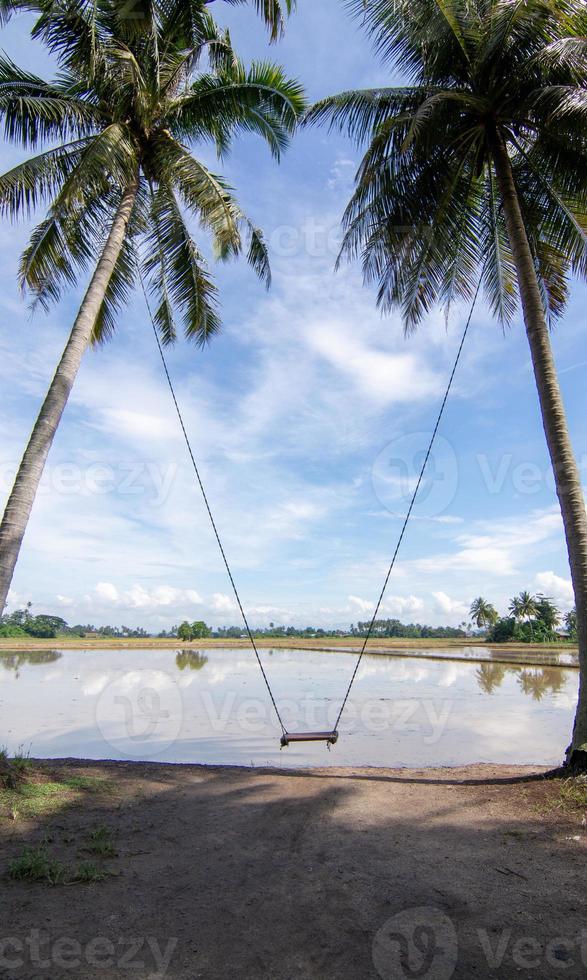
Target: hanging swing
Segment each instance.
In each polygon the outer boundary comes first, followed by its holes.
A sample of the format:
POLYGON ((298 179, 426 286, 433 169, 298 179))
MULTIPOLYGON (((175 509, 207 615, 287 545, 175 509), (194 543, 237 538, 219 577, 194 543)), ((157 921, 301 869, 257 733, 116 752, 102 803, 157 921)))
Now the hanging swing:
POLYGON ((139 272, 141 286, 160 357, 183 435, 201 493, 210 521, 246 631, 282 732, 280 743, 281 748, 300 742, 325 742, 329 748, 338 742, 338 727, 374 626, 393 568, 410 519, 445 409, 471 322, 481 283, 481 276, 477 285, 449 379, 430 440, 400 533, 366 634, 332 731, 288 732, 281 716, 256 644, 220 537, 187 432, 159 337, 142 276, 139 272))

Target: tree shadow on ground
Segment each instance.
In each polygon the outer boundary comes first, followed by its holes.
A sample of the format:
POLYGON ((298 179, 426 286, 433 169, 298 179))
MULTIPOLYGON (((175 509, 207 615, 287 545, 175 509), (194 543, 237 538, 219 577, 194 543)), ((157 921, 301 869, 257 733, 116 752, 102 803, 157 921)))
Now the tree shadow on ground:
POLYGON ((24 844, 45 844, 60 860, 77 855, 90 828, 99 824, 109 828, 119 856, 102 863, 115 874, 94 884, 59 887, 1 879, 2 938, 11 965, 0 967, 0 977, 99 980, 164 976, 177 980, 371 980, 410 977, 507 978, 585 977, 578 941, 581 932, 584 877, 573 825, 539 815, 527 793, 540 791, 544 778, 459 778, 448 775, 292 772, 126 763, 54 763, 68 773, 103 775, 116 786, 112 795, 85 796, 83 804, 34 821, 2 823, 2 873, 24 844), (165 972, 156 965, 166 953, 171 956, 165 972))

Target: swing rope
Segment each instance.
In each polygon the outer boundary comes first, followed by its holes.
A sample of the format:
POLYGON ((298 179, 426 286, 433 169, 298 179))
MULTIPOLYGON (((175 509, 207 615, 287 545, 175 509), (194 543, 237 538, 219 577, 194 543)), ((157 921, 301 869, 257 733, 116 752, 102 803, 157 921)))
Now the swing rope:
MULTIPOLYGON (((139 279, 157 347, 183 435, 205 506, 243 622, 283 735, 282 746, 288 735, 274 696, 243 606, 222 542, 189 438, 157 329, 142 275, 139 269, 139 279)), ((369 640, 372 634, 376 619, 410 519, 445 409, 472 319, 481 284, 481 278, 477 285, 449 379, 432 434, 388 570, 365 637, 332 732, 318 734, 335 736, 369 640)), ((331 738, 328 743, 334 742, 337 738, 331 738)))
POLYGON ((454 363, 436 421, 412 496, 409 504, 392 558, 359 655, 333 729, 337 729, 369 640, 371 636, 386 589, 416 501, 417 497, 434 444, 449 396, 468 332, 479 293, 481 282, 480 276, 474 295, 454 363))
POLYGON ((183 435, 209 518, 244 624, 247 635, 253 649, 265 684, 283 734, 287 732, 276 702, 242 603, 220 536, 192 448, 168 368, 147 294, 142 275, 139 269, 139 277, 143 294, 166 378, 172 397, 183 435))

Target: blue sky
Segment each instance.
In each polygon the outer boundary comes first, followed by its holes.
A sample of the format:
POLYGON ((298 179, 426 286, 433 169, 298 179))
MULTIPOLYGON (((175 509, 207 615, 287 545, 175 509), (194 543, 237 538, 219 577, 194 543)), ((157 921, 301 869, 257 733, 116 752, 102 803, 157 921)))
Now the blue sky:
MULTIPOLYGON (((420 456, 431 431, 467 311, 434 312, 413 337, 405 341, 398 316, 381 317, 356 267, 333 271, 341 216, 360 152, 344 138, 310 128, 301 132, 279 166, 260 142, 246 137, 220 165, 206 148, 201 155, 231 180, 245 209, 266 232, 272 253, 273 287, 267 294, 244 262, 215 268, 222 296, 224 333, 203 352, 180 341, 168 361, 221 532, 252 623, 345 624, 368 618, 395 543, 420 456)), ((31 599, 37 611, 59 611, 69 622, 140 623, 151 629, 165 628, 183 618, 203 618, 215 626, 239 622, 233 599, 190 469, 141 298, 137 292, 111 344, 87 355, 53 449, 14 580, 10 606, 31 599)), ((481 301, 476 312, 430 471, 389 587, 381 614, 434 623, 460 623, 473 597, 482 593, 504 611, 510 596, 523 588, 547 592, 566 610, 571 601, 568 566, 526 343, 520 321, 504 335, 481 301)), ((4 497, 72 321, 82 288, 47 314, 30 315, 15 285, 18 256, 27 239, 27 226, 0 225, 1 295, 0 487, 4 497)), ((392 82, 340 0, 301 0, 282 41, 268 53, 305 82, 311 101, 338 90, 392 82)), ((582 471, 587 461, 587 432, 584 422, 584 345, 580 343, 587 289, 576 284, 567 316, 552 336, 575 447, 582 471)), ((217 3, 216 14, 230 24, 236 48, 244 59, 268 56, 265 31, 251 10, 217 3)), ((50 72, 46 57, 27 38, 29 21, 21 16, 4 30, 3 47, 18 62, 50 72)), ((3 170, 22 157, 21 149, 2 147, 3 170)))

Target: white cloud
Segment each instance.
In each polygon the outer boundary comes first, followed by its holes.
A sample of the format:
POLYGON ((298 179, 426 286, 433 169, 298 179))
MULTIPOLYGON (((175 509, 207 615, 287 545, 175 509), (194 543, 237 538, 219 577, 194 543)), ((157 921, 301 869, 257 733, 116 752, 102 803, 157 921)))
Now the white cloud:
MULTIPOLYGON (((379 618, 402 616, 411 616, 420 614, 425 608, 424 600, 414 595, 390 595, 383 598, 379 611, 379 618)), ((350 594, 347 598, 348 605, 336 611, 340 617, 345 613, 354 614, 358 612, 362 614, 372 614, 375 608, 375 602, 350 594)))
POLYGON ((413 616, 421 614, 425 608, 425 604, 423 599, 414 595, 401 596, 395 595, 391 595, 383 600, 381 608, 384 614, 394 616, 413 616))
POLYGON ((468 615, 468 605, 460 600, 453 599, 443 591, 436 591, 432 593, 438 610, 452 618, 456 616, 463 617, 468 615))
POLYGON ((237 606, 236 601, 226 594, 220 593, 215 593, 212 597, 210 605, 215 612, 232 613, 236 611, 238 607, 237 606))
POLYGON ((454 539, 457 547, 453 553, 440 553, 413 563, 422 570, 436 573, 453 572, 484 572, 500 577, 518 574, 521 565, 527 561, 529 556, 535 554, 537 546, 561 531, 561 518, 557 507, 546 510, 530 512, 521 521, 519 517, 491 522, 477 522, 477 531, 458 534, 454 539))
POLYGON ((331 168, 329 177, 327 183, 328 188, 342 195, 349 196, 352 190, 354 182, 354 175, 357 168, 356 161, 339 154, 331 168))
POLYGON ((375 605, 373 602, 354 595, 349 595, 348 599, 351 609, 364 614, 373 612, 375 605))
POLYGON ((114 605, 119 602, 119 594, 117 589, 112 583, 104 582, 98 582, 95 588, 95 594, 98 599, 114 605))
POLYGON ((439 378, 422 361, 416 352, 391 353, 366 341, 361 333, 351 333, 344 322, 339 321, 323 322, 319 325, 311 323, 305 330, 309 346, 357 388, 363 396, 381 406, 399 403, 412 403, 437 393, 439 389, 439 378))
POLYGON ((148 589, 139 584, 134 584, 131 588, 120 591, 113 583, 105 582, 98 582, 92 592, 86 596, 86 605, 89 610, 104 607, 114 607, 123 610, 141 610, 152 611, 164 609, 176 610, 183 606, 201 605, 203 601, 199 593, 192 589, 180 589, 167 585, 161 585, 148 589))
POLYGON ((571 580, 557 575, 552 571, 545 571, 537 574, 534 581, 535 587, 538 591, 547 595, 553 599, 556 605, 562 607, 563 611, 567 611, 573 607, 575 602, 573 588, 571 580))

